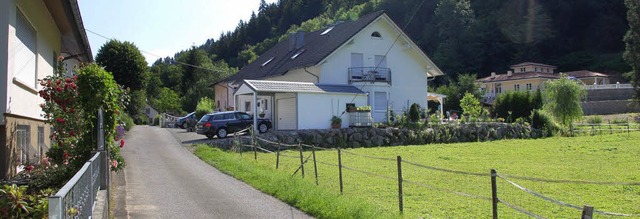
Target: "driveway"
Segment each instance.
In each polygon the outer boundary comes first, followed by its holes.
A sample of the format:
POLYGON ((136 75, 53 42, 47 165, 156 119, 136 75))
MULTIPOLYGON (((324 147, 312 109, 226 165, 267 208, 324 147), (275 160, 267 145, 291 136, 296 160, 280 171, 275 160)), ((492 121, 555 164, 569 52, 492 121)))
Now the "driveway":
POLYGON ((165 129, 157 127, 143 126, 136 126, 127 134, 125 148, 121 151, 127 163, 124 174, 114 180, 118 184, 123 184, 127 186, 116 186, 116 195, 126 193, 125 213, 116 212, 115 216, 119 218, 310 218, 310 216, 223 173, 200 160, 188 150, 189 144, 208 141, 204 136, 193 133, 187 133, 182 129, 165 129))

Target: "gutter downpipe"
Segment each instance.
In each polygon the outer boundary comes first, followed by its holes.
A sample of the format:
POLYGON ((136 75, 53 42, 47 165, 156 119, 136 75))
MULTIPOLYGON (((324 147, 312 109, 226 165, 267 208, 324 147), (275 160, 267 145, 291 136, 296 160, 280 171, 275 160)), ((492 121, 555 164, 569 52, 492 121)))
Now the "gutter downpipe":
POLYGON ((316 79, 316 83, 319 83, 319 77, 316 75, 307 70, 307 67, 305 67, 303 68, 305 72, 315 77, 316 79))

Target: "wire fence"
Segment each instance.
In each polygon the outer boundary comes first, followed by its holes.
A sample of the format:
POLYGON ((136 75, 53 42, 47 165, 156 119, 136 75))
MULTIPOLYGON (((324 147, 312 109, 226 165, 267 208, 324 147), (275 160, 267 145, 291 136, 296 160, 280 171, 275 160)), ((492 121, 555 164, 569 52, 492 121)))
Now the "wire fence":
POLYGON ((578 136, 591 135, 591 136, 598 135, 618 133, 629 133, 632 131, 640 131, 640 123, 635 122, 631 121, 627 118, 626 120, 614 120, 613 122, 609 119, 607 123, 578 123, 574 124, 571 130, 573 134, 578 136))
POLYGON ((537 214, 520 203, 510 201, 498 195, 498 178, 514 189, 523 192, 527 195, 558 207, 576 210, 582 210, 582 218, 592 218, 594 213, 605 216, 624 217, 640 217, 640 214, 610 212, 596 209, 588 205, 578 205, 556 199, 518 184, 512 180, 519 180, 543 183, 555 183, 577 185, 616 186, 640 186, 640 182, 591 181, 583 180, 573 180, 553 179, 503 174, 499 174, 493 169, 487 173, 463 171, 427 165, 403 159, 400 155, 395 158, 381 157, 356 153, 352 151, 339 148, 326 148, 304 144, 286 144, 276 141, 272 141, 252 135, 253 136, 238 136, 235 140, 242 149, 251 149, 254 154, 254 159, 258 159, 258 151, 276 156, 276 169, 280 167, 281 157, 299 162, 292 176, 298 173, 305 178, 305 166, 312 162, 316 185, 318 185, 318 164, 338 168, 338 181, 341 195, 344 191, 343 170, 372 177, 378 178, 397 183, 398 187, 398 208, 400 212, 404 211, 404 203, 403 184, 407 184, 430 190, 452 194, 462 197, 491 203, 493 218, 498 218, 499 203, 522 214, 535 218, 546 218, 537 214), (428 183, 405 179, 402 173, 404 164, 418 169, 434 171, 465 177, 471 177, 485 179, 491 178, 491 197, 445 187, 432 185, 428 183), (395 162, 397 166, 397 175, 389 175, 377 173, 352 166, 343 165, 343 156, 350 156, 363 158, 378 162, 395 162), (337 163, 317 160, 315 152, 319 150, 324 151, 337 151, 337 163), (309 152, 310 149, 311 154, 305 157, 303 152, 309 152))

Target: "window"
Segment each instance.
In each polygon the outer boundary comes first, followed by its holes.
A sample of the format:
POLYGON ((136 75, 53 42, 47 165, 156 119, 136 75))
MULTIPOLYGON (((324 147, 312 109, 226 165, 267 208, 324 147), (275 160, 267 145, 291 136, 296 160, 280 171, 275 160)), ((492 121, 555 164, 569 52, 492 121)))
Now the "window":
POLYGON ((387 68, 387 64, 386 57, 382 55, 375 55, 374 57, 375 63, 374 63, 376 67, 381 68, 387 68))
POLYGON ((520 68, 521 73, 522 72, 525 72, 526 70, 526 68, 520 68))
POLYGON ((536 72, 538 72, 538 68, 536 66, 535 71, 536 72))
POLYGON ((17 125, 16 129, 17 143, 16 147, 17 146, 19 150, 18 156, 19 154, 18 163, 21 164, 27 164, 29 163, 30 131, 30 126, 26 125, 17 125))
POLYGON ((235 117, 233 113, 226 113, 228 114, 224 114, 224 120, 231 120, 235 119, 235 117))
POLYGON ((264 110, 268 110, 268 99, 264 99, 264 103, 263 108, 264 110))
POLYGON ((213 116, 213 120, 223 120, 224 118, 225 117, 221 114, 216 114, 213 116))
POLYGON ((359 68, 363 67, 363 54, 361 53, 351 53, 351 67, 354 68, 359 68))
POLYGON ((303 48, 299 50, 291 57, 292 60, 296 58, 304 52, 307 50, 303 48))
POLYGON ((514 90, 517 91, 519 91, 520 87, 519 84, 515 84, 514 86, 514 90))
POLYGON ((498 94, 501 93, 502 89, 501 88, 501 84, 496 84, 495 87, 496 94, 497 92, 498 94))
POLYGON ((329 27, 324 31, 319 35, 324 35, 330 32, 335 26, 331 26, 329 27))
POLYGON ((45 145, 44 128, 43 126, 39 126, 38 129, 38 147, 39 151, 38 153, 38 157, 42 157, 44 151, 43 151, 46 146, 45 145))
POLYGON ((532 84, 531 83, 528 83, 526 84, 527 90, 532 90, 532 84))
POLYGON ((19 9, 17 9, 15 32, 17 40, 16 40, 14 64, 14 70, 13 74, 14 78, 21 83, 31 88, 35 88, 37 75, 36 76, 37 56, 37 39, 36 31, 19 9))
POLYGON ((244 113, 238 113, 238 117, 241 119, 245 120, 249 120, 253 118, 249 115, 244 113))
POLYGON ((385 92, 374 92, 374 110, 386 110, 387 108, 387 93, 385 92))
POLYGON ((251 102, 249 101, 245 101, 245 110, 246 112, 251 111, 251 102))
POLYGON ((275 57, 276 56, 272 57, 266 61, 260 66, 263 67, 270 63, 275 57))
POLYGON ((375 38, 379 39, 382 39, 382 37, 380 33, 376 31, 372 33, 371 36, 372 38, 377 39, 375 38))

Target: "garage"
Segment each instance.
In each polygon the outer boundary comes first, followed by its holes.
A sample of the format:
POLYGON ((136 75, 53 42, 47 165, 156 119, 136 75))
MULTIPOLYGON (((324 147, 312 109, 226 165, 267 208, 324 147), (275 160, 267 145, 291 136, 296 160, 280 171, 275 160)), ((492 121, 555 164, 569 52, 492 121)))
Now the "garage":
MULTIPOLYGON (((251 101, 256 101, 259 97, 263 98, 267 97, 273 99, 269 104, 275 104, 269 109, 276 109, 269 118, 273 118, 274 130, 326 129, 330 128, 330 120, 332 116, 340 116, 343 120, 342 127, 347 127, 349 123, 348 118, 345 113, 347 103, 352 103, 358 106, 363 106, 367 104, 367 94, 353 85, 330 85, 301 82, 271 81, 259 80, 244 80, 242 85, 238 89, 234 95, 236 99, 236 104, 251 101)), ((245 104, 255 107, 247 113, 258 112, 255 104, 245 104)), ((238 105, 235 109, 239 109, 238 105)))

